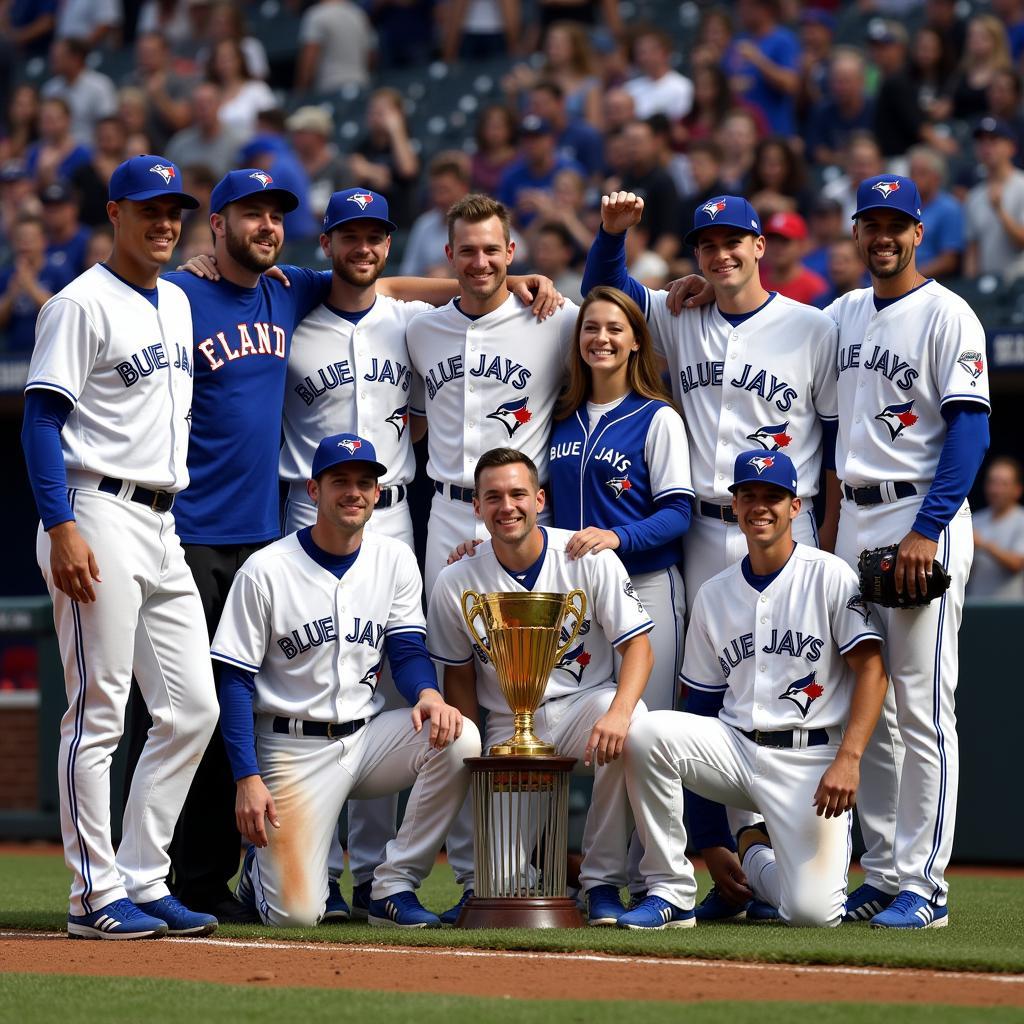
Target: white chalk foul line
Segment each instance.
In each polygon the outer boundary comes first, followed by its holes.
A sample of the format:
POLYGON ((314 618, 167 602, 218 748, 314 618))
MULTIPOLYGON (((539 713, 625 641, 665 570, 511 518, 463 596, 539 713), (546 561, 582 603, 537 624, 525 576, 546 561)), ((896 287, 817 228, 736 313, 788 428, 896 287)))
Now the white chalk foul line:
MULTIPOLYGON (((643 957, 608 954, 489 950, 434 947, 375 946, 338 943, 308 943, 268 940, 256 941, 202 937, 177 937, 167 940, 174 944, 195 944, 228 948, 291 951, 296 950, 334 954, 350 952, 389 955, 421 954, 434 957, 585 962, 697 969, 739 970, 868 977, 905 977, 915 974, 931 977, 936 975, 956 980, 974 980, 1007 984, 1024 984, 1024 975, 974 972, 931 970, 919 968, 884 968, 788 963, 764 963, 686 958, 643 957)), ((64 933, 15 931, 0 931, 0 938, 66 939, 64 933)))

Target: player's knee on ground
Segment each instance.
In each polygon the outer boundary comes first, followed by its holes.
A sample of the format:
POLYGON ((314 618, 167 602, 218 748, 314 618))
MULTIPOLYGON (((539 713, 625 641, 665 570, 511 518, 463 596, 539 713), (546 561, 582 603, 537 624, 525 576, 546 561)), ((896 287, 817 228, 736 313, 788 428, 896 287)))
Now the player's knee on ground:
POLYGON ((294 907, 287 910, 276 910, 272 908, 268 908, 264 916, 267 924, 276 927, 287 927, 291 928, 304 927, 312 927, 318 924, 324 909, 324 903, 320 902, 315 910, 311 906, 301 907, 294 907))
POLYGON ((788 925, 795 927, 832 927, 838 925, 842 916, 842 905, 837 906, 834 900, 811 893, 798 891, 783 897, 780 913, 788 925))

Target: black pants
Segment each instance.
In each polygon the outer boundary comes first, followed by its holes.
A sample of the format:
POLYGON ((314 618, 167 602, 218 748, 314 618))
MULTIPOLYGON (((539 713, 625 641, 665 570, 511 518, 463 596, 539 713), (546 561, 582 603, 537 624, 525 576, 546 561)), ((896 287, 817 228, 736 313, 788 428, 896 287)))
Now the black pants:
MULTIPOLYGON (((217 904, 231 897, 228 883, 238 869, 241 839, 235 825, 235 785, 220 730, 218 726, 199 765, 176 828, 169 851, 171 862, 170 889, 185 905, 195 910, 213 912, 217 904)), ((265 544, 226 546, 183 545, 185 558, 193 574, 202 603, 210 638, 214 635, 235 573, 250 555, 265 544)), ((134 685, 128 715, 129 751, 124 795, 126 800, 135 767, 151 723, 141 696, 134 685)), ((220 686, 220 662, 213 661, 215 685, 220 686)))

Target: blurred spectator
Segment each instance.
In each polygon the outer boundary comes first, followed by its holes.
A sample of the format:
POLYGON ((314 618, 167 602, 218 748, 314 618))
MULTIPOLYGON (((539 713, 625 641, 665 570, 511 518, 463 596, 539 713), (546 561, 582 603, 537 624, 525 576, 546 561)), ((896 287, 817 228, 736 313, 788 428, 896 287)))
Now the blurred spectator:
POLYGON ((145 131, 138 131, 125 134, 125 158, 127 159, 137 155, 142 155, 152 153, 157 147, 153 146, 151 139, 145 131))
POLYGON ((369 82, 369 62, 373 47, 373 34, 369 19, 358 5, 347 0, 322 0, 305 10, 299 29, 300 49, 296 65, 295 91, 299 93, 310 91, 325 94, 349 84, 364 86, 369 82))
POLYGON ((468 159, 463 152, 442 152, 433 158, 428 168, 428 191, 431 207, 413 222, 399 272, 407 276, 421 276, 430 268, 445 261, 445 246, 448 241, 446 214, 450 207, 470 191, 468 159))
POLYGON ((645 119, 656 113, 661 113, 673 120, 685 118, 693 104, 694 87, 690 80, 672 68, 673 40, 667 33, 659 29, 643 28, 633 38, 633 62, 641 73, 623 86, 633 96, 637 119, 645 119))
POLYGON ((352 180, 381 193, 387 198, 392 219, 399 224, 408 224, 413 218, 415 191, 419 169, 419 160, 411 145, 400 93, 390 88, 380 88, 371 93, 367 105, 367 133, 355 147, 349 158, 349 170, 352 180))
POLYGON ((257 116, 262 111, 274 108, 276 104, 274 96, 266 82, 255 78, 250 71, 242 48, 236 40, 222 40, 214 46, 207 69, 207 79, 218 85, 221 90, 220 120, 225 126, 236 130, 246 136, 251 135, 255 128, 257 116))
POLYGON ((6 332, 8 350, 27 352, 33 348, 35 323, 39 309, 54 294, 70 282, 71 278, 67 273, 47 264, 45 253, 46 240, 42 220, 34 215, 25 213, 16 221, 12 229, 13 266, 0 272, 0 331, 6 332))
POLYGON ((11 4, 0 6, 0 30, 9 37, 24 58, 46 55, 51 44, 56 23, 57 0, 12 0, 11 4))
POLYGON ((824 197, 838 200, 842 207, 842 218, 846 225, 850 224, 856 209, 856 191, 861 181, 884 172, 884 163, 878 143, 872 134, 867 132, 858 132, 851 135, 841 162, 846 172, 825 184, 820 191, 824 197))
POLYGON ((811 111, 806 132, 807 151, 815 163, 824 166, 841 164, 843 149, 854 132, 874 130, 875 121, 875 106, 866 93, 865 61, 860 51, 841 46, 834 51, 829 70, 829 89, 826 98, 811 111))
POLYGON ((577 252, 573 237, 563 224, 553 222, 546 222, 538 225, 530 236, 530 265, 534 271, 550 278, 558 291, 568 299, 577 303, 581 301, 582 272, 573 266, 574 258, 577 252))
POLYGON ((925 126, 925 118, 907 70, 908 36, 903 26, 897 22, 873 18, 868 27, 871 59, 881 78, 875 104, 874 130, 884 157, 890 158, 902 155, 909 146, 921 140, 925 126))
POLYGON ((1016 149, 1013 129, 999 119, 984 117, 974 131, 976 154, 986 173, 985 179, 969 191, 965 205, 967 244, 964 262, 965 275, 972 277, 987 274, 999 275, 1005 281, 1012 281, 1024 273, 1024 172, 1012 164, 1016 149))
POLYGON ((148 134, 147 125, 147 101, 145 93, 142 89, 135 86, 123 86, 118 93, 118 108, 117 115, 122 125, 126 140, 128 136, 137 133, 148 134))
POLYGON ((754 164, 758 139, 757 120, 751 112, 743 109, 734 109, 725 118, 715 140, 719 145, 722 155, 720 175, 728 193, 739 194, 745 191, 746 182, 754 164))
POLYGON ((1001 70, 994 74, 987 91, 987 115, 1004 121, 1013 129, 1017 150, 1015 157, 1015 164, 1020 167, 1024 167, 1024 113, 1021 108, 1022 96, 1021 78, 1015 70, 1001 70))
POLYGON ((923 26, 915 33, 909 61, 908 75, 915 91, 917 104, 931 125, 949 118, 951 107, 948 97, 948 91, 955 64, 942 33, 929 26, 923 26))
POLYGON ((721 127, 728 113, 738 105, 733 96, 728 78, 720 65, 699 65, 694 71, 694 100, 690 111, 682 122, 688 140, 703 140, 712 138, 721 127))
POLYGON ((985 474, 984 489, 987 507, 973 514, 974 540, 974 559, 967 585, 967 596, 1013 601, 1024 601, 1024 508, 1020 504, 1024 487, 1021 464, 1016 458, 998 455, 991 461, 985 474))
POLYGON ((822 293, 812 303, 822 310, 845 293, 867 286, 869 281, 856 244, 852 238, 844 238, 834 242, 829 246, 827 268, 828 286, 826 291, 822 293))
POLYGON ((29 174, 36 179, 37 185, 44 186, 55 181, 69 179, 77 168, 90 160, 90 152, 86 147, 77 143, 71 132, 70 112, 66 102, 58 97, 42 100, 39 107, 38 141, 29 146, 25 155, 25 164, 29 174))
POLYGON ((568 114, 562 87, 553 79, 541 79, 530 89, 529 112, 538 116, 553 126, 556 137, 557 150, 559 155, 580 165, 589 177, 598 177, 603 167, 603 140, 600 133, 590 124, 581 119, 571 120, 568 114))
POLYGON ((991 11, 1002 23, 1006 27, 1010 48, 1012 61, 1015 65, 1024 52, 1024 0, 991 0, 991 11))
POLYGON ((193 14, 204 5, 193 0, 142 0, 135 28, 135 37, 158 32, 166 41, 173 53, 194 58, 197 40, 202 37, 204 26, 200 27, 193 23, 193 14))
POLYGON ((3 137, 0 141, 0 161, 6 161, 23 157, 29 145, 37 138, 39 98, 35 89, 31 84, 22 83, 13 90, 7 109, 5 130, 3 137))
POLYGON ((243 167, 255 167, 267 172, 278 187, 291 191, 299 198, 299 207, 285 215, 284 222, 287 239, 294 240, 312 238, 320 234, 320 221, 313 216, 309 201, 309 181, 298 158, 284 137, 277 134, 265 133, 254 136, 239 152, 238 164, 243 167))
POLYGON ((731 78, 734 95, 746 100, 763 112, 773 133, 788 136, 795 134, 795 97, 800 87, 800 44, 793 32, 780 24, 781 9, 779 0, 738 0, 737 13, 741 31, 735 38, 725 58, 725 67, 731 78))
POLYGON ((295 111, 287 120, 286 125, 290 134, 291 143, 309 179, 310 187, 310 206, 313 214, 318 220, 325 214, 331 194, 343 187, 348 179, 348 161, 339 151, 333 141, 334 127, 332 116, 327 109, 321 106, 304 106, 295 111))
POLYGON ((688 157, 681 152, 677 152, 674 146, 673 125, 664 114, 655 114, 645 120, 654 134, 657 165, 663 168, 669 175, 675 187, 677 197, 690 193, 694 186, 688 157))
POLYGON ((85 256, 91 231, 80 223, 78 201, 73 191, 66 183, 56 182, 43 189, 40 195, 42 206, 42 218, 46 235, 46 262, 48 266, 63 274, 70 280, 78 276, 85 268, 85 256))
POLYGON ((221 1, 211 6, 206 24, 205 41, 196 54, 196 62, 200 65, 206 65, 215 45, 224 39, 236 41, 244 54, 248 68, 254 77, 266 81, 269 77, 270 69, 266 51, 261 41, 248 33, 242 8, 237 3, 221 1))
POLYGON ((379 71, 427 64, 434 51, 434 0, 374 0, 366 7, 377 37, 376 52, 377 56, 376 67, 379 71))
POLYGON ((572 24, 595 26, 601 22, 608 33, 617 36, 622 34, 623 28, 617 0, 538 0, 538 8, 540 27, 545 31, 559 22, 566 21, 572 24))
POLYGON ((826 97, 828 89, 829 62, 832 53, 835 18, 832 12, 816 8, 803 8, 800 17, 800 83, 797 95, 797 109, 803 117, 826 97))
POLYGON ((831 280, 829 271, 830 251, 833 243, 851 238, 850 223, 843 220, 843 208, 838 200, 818 195, 810 206, 808 219, 809 239, 809 249, 804 256, 803 263, 826 280, 831 280))
POLYGON ((238 151, 246 140, 245 134, 236 127, 224 124, 220 117, 221 92, 218 86, 212 82, 204 81, 195 85, 191 94, 191 123, 171 137, 164 150, 168 158, 180 166, 195 163, 209 166, 219 178, 235 167, 238 151))
POLYGON ((497 193, 498 197, 513 213, 515 222, 521 227, 527 226, 536 214, 537 192, 550 192, 555 175, 566 167, 584 173, 579 165, 558 155, 554 125, 530 113, 521 121, 519 131, 521 156, 511 163, 502 176, 497 193))
POLYGON ((953 117, 962 120, 970 119, 984 114, 987 106, 987 90, 995 74, 999 71, 1012 69, 1008 39, 1005 28, 997 18, 988 14, 973 16, 968 23, 965 50, 960 66, 950 85, 953 117))
POLYGON ((203 255, 209 255, 212 246, 211 231, 208 217, 204 223, 194 220, 183 226, 178 245, 175 251, 174 258, 176 263, 183 264, 193 257, 203 255))
POLYGON ((690 59, 695 75, 698 68, 713 66, 720 67, 732 41, 733 33, 733 23, 728 11, 721 7, 714 7, 703 11, 698 29, 697 38, 690 55, 690 59))
POLYGON ((645 286, 656 290, 664 288, 668 281, 670 269, 669 263, 649 247, 650 233, 645 225, 637 225, 626 232, 625 245, 625 256, 629 274, 645 286))
POLYGON ((796 212, 780 212, 772 215, 764 224, 766 247, 760 271, 762 284, 766 290, 774 291, 796 301, 811 305, 828 290, 828 284, 823 278, 806 267, 801 258, 807 247, 808 235, 806 221, 796 212))
POLYGON ((445 20, 442 59, 447 62, 462 60, 483 60, 513 54, 518 46, 521 27, 521 0, 450 0, 445 9, 445 20))
POLYGON ((599 222, 599 216, 586 209, 586 188, 583 176, 576 170, 566 168, 555 174, 550 192, 538 191, 532 194, 531 203, 536 214, 526 238, 529 254, 532 255, 533 233, 540 224, 556 224, 564 228, 573 241, 574 249, 572 264, 582 261, 592 242, 599 222))
POLYGON ((604 133, 618 132, 627 124, 636 119, 635 104, 632 95, 623 87, 615 87, 605 91, 601 106, 601 121, 604 133))
POLYGON ((56 39, 51 48, 50 67, 54 74, 40 89, 41 98, 59 97, 67 103, 71 114, 71 130, 78 142, 84 145, 91 145, 96 121, 115 112, 117 104, 116 90, 112 81, 105 75, 86 67, 86 58, 90 50, 83 40, 75 38, 56 39))
POLYGON ((55 35, 59 39, 79 38, 86 46, 88 52, 102 45, 116 46, 122 18, 120 0, 64 0, 58 6, 58 11, 55 35))
POLYGON ((729 192, 721 178, 722 154, 717 144, 711 140, 700 140, 691 144, 688 150, 690 162, 690 170, 694 183, 693 191, 683 197, 680 202, 678 223, 680 236, 685 236, 693 227, 695 211, 710 199, 729 192))
POLYGON ((493 104, 483 108, 478 116, 475 134, 476 148, 471 160, 471 183, 473 190, 496 196, 502 175, 517 156, 517 119, 511 110, 503 104, 493 104))
POLYGON ((924 277, 939 278, 953 276, 959 274, 965 246, 964 209, 956 198, 944 190, 946 170, 946 162, 942 155, 931 147, 919 145, 908 151, 909 175, 918 187, 922 202, 921 215, 924 230, 921 243, 917 250, 916 263, 919 271, 924 277))
POLYGON ((925 26, 935 31, 942 40, 944 52, 950 62, 948 69, 950 74, 959 63, 964 53, 966 36, 966 21, 961 18, 958 8, 957 0, 925 0, 925 26))
POLYGON ((669 173, 660 165, 657 142, 653 129, 649 123, 637 120, 624 129, 628 150, 629 163, 621 187, 643 198, 645 204, 641 222, 647 226, 651 236, 651 248, 666 260, 671 260, 679 250, 680 242, 678 231, 679 216, 678 212, 679 196, 669 173))
POLYGON ((85 255, 83 270, 90 268, 98 263, 106 262, 112 253, 114 237, 112 224, 108 224, 95 226, 91 232, 85 255))
POLYGON ((775 212, 800 212, 809 208, 812 197, 806 186, 805 162, 798 158, 789 142, 783 137, 771 136, 758 143, 754 161, 745 191, 745 195, 764 221, 775 212))
MULTIPOLYGON (((135 86, 143 93, 144 113, 144 129, 162 153, 168 140, 176 133, 184 129, 190 122, 189 97, 194 83, 173 70, 172 54, 165 39, 155 32, 137 37, 135 48, 135 69, 126 81, 126 85, 135 86)), ((130 130, 135 126, 129 121, 126 130, 130 130)))
POLYGON ((12 227, 20 216, 31 213, 38 215, 42 210, 36 194, 33 180, 29 176, 22 161, 12 160, 0 165, 0 266, 7 266, 13 258, 12 241, 12 227))
POLYGON ((196 163, 187 163, 181 167, 183 184, 185 193, 197 199, 200 205, 197 209, 190 211, 183 211, 183 221, 189 228, 195 221, 207 229, 207 238, 209 239, 210 200, 213 188, 223 176, 204 164, 196 163))

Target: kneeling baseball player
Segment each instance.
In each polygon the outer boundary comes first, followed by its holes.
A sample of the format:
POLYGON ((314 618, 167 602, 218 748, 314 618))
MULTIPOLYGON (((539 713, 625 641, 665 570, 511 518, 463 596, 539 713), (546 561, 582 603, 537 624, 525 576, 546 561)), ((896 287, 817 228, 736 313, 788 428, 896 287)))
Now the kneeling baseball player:
POLYGON ((326 904, 328 850, 345 799, 378 797, 412 787, 404 822, 374 875, 368 910, 369 924, 416 928, 440 926, 439 918, 422 907, 414 893, 430 869, 467 791, 468 775, 462 759, 480 754, 478 728, 442 699, 425 645, 421 579, 413 552, 401 541, 363 531, 379 495, 378 479, 386 472, 369 441, 349 433, 324 438, 314 456, 308 494, 317 507, 317 522, 266 547, 249 558, 235 577, 213 642, 212 655, 226 666, 221 688, 222 729, 237 786, 236 820, 239 831, 251 843, 235 895, 269 925, 310 925, 319 922, 326 904), (376 685, 385 653, 390 660, 397 688, 414 707, 386 712, 376 685))
MULTIPOLYGON (((683 824, 683 786, 711 802, 763 812, 765 824, 741 828, 737 838, 742 867, 756 896, 776 907, 790 925, 832 926, 843 916, 850 852, 851 815, 859 780, 859 762, 880 713, 887 685, 881 654, 882 632, 861 595, 856 574, 840 558, 793 540, 792 525, 801 510, 795 467, 786 454, 760 450, 741 453, 735 463, 732 506, 748 546, 748 556, 703 584, 696 597, 688 632, 682 675, 694 694, 721 707, 717 717, 667 711, 648 713, 633 724, 624 749, 628 793, 645 853, 639 867, 648 888, 648 898, 618 919, 622 928, 692 927, 696 887, 683 824)), ((725 814, 721 806, 702 804, 702 813, 725 814)))

